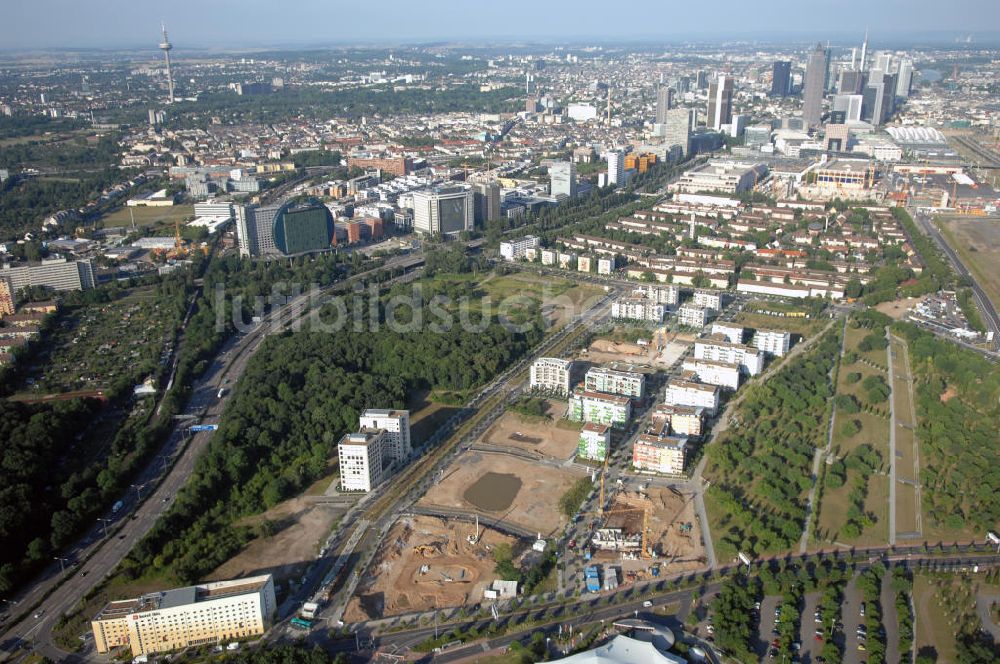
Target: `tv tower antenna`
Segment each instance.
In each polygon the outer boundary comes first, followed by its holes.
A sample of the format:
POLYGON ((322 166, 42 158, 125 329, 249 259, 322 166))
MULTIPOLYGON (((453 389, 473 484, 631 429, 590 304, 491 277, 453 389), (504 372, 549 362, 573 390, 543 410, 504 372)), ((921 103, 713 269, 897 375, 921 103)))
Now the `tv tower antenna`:
POLYGON ((168 92, 168 103, 173 103, 174 99, 174 87, 173 83, 170 59, 169 53, 173 45, 169 42, 165 26, 161 21, 162 40, 159 47, 164 53, 167 72, 168 92))

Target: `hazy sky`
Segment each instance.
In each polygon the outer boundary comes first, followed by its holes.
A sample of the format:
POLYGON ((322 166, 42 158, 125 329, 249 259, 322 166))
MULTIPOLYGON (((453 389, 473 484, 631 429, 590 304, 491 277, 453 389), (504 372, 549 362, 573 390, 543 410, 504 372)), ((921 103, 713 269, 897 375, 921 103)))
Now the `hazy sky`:
POLYGON ((341 44, 345 42, 501 39, 657 39, 774 36, 813 38, 826 35, 835 40, 871 27, 873 37, 939 31, 946 40, 952 33, 1000 30, 1000 0, 756 0, 635 0, 623 2, 608 0, 276 0, 0 0, 0 48, 109 47, 156 44, 160 19, 166 22, 174 47, 246 46, 250 48, 283 44, 341 44))

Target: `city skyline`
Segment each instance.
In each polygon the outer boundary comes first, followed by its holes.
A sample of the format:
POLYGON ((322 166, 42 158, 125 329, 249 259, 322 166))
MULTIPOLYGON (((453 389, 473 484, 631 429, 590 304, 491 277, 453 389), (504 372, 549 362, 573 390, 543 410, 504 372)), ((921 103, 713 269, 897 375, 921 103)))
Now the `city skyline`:
POLYGON ((202 5, 186 0, 165 5, 138 6, 118 0, 109 0, 69 22, 51 22, 51 17, 73 11, 79 5, 65 0, 43 0, 33 3, 19 3, 8 9, 8 19, 0 28, 0 42, 5 50, 140 47, 159 37, 159 24, 164 21, 180 47, 203 49, 240 47, 311 46, 363 43, 408 43, 432 40, 544 41, 555 39, 575 39, 601 43, 609 41, 697 41, 703 39, 755 39, 791 38, 797 41, 823 36, 837 42, 856 42, 867 25, 880 26, 871 39, 885 42, 907 36, 948 43, 971 35, 973 44, 992 43, 1000 39, 998 31, 982 31, 983 26, 1000 25, 1000 5, 989 0, 958 0, 947 13, 938 12, 932 0, 888 3, 880 6, 851 0, 819 30, 794 2, 779 0, 768 3, 767 11, 746 14, 735 0, 722 0, 708 25, 700 13, 646 1, 627 14, 609 17, 603 6, 591 1, 573 4, 571 13, 565 3, 539 6, 518 0, 505 6, 507 15, 525 10, 534 21, 507 25, 490 7, 439 1, 433 9, 394 0, 380 4, 377 9, 356 5, 333 7, 316 0, 299 0, 291 7, 252 0, 240 4, 239 10, 204 14, 202 5), (639 29, 632 18, 638 14, 644 17, 639 29))

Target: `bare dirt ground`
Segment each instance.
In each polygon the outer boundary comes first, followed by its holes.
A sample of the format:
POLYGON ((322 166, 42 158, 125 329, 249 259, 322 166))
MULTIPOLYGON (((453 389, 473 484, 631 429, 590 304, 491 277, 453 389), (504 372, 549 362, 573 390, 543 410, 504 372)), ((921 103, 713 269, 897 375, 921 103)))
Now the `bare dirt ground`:
POLYGON ((223 580, 264 573, 274 574, 276 583, 283 586, 290 580, 297 580, 310 562, 314 560, 337 519, 347 507, 317 504, 316 500, 300 497, 283 502, 265 513, 243 520, 240 525, 255 525, 264 520, 277 522, 277 531, 273 536, 255 539, 245 549, 210 573, 206 580, 223 580))
POLYGON ((876 306, 876 310, 896 320, 902 318, 907 312, 911 308, 921 301, 922 298, 905 298, 903 299, 890 301, 881 303, 876 306))
MULTIPOLYGON (((634 508, 651 508, 649 526, 650 530, 649 543, 656 551, 664 573, 673 573, 698 568, 704 565, 705 556, 702 544, 699 523, 696 517, 692 494, 675 492, 668 488, 650 487, 644 492, 622 492, 615 497, 613 511, 634 508)), ((635 511, 612 516, 609 521, 610 527, 622 527, 631 532, 636 532, 642 528, 643 512, 635 511)), ((637 570, 649 565, 650 561, 639 560, 633 561, 621 561, 624 570, 637 570)), ((597 560, 615 560, 618 555, 607 552, 596 555, 597 560)))
POLYGON ((562 460, 570 459, 577 447, 580 431, 556 425, 565 415, 568 404, 546 399, 547 413, 552 419, 526 417, 511 411, 504 413, 482 437, 483 442, 492 445, 521 449, 547 457, 562 460))
POLYGON ((536 463, 502 454, 468 451, 463 454, 447 469, 442 477, 418 503, 423 506, 439 506, 451 508, 474 510, 483 508, 468 501, 465 496, 466 491, 486 474, 513 475, 520 479, 520 484, 509 507, 503 511, 490 513, 503 520, 540 533, 544 537, 552 534, 566 522, 558 509, 558 501, 577 479, 585 475, 582 471, 570 468, 563 469, 540 463, 536 463))
POLYGON ((669 368, 693 341, 694 337, 690 335, 666 333, 661 329, 651 334, 649 346, 641 346, 633 343, 604 339, 596 339, 587 350, 580 353, 577 359, 590 362, 597 365, 622 364, 633 364, 637 370, 644 368, 659 369, 669 368))
POLYGON ((376 556, 372 573, 347 604, 344 620, 354 622, 411 612, 473 604, 482 600, 484 591, 495 578, 491 549, 501 543, 516 546, 517 539, 483 528, 478 543, 472 544, 466 538, 473 534, 474 525, 431 517, 419 516, 401 520, 393 526, 376 556))

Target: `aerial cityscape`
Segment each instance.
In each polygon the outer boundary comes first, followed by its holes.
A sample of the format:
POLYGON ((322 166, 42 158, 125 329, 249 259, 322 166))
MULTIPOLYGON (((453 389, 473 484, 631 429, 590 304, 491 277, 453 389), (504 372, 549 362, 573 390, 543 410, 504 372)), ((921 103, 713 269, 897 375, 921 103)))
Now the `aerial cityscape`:
POLYGON ((5 7, 0 44, 0 662, 311 664, 438 662, 617 664, 1000 664, 1000 4, 987 0, 842 3, 816 7, 780 0, 695 7, 667 4, 386 2, 351 6, 314 0, 226 3, 37 0, 5 7))

